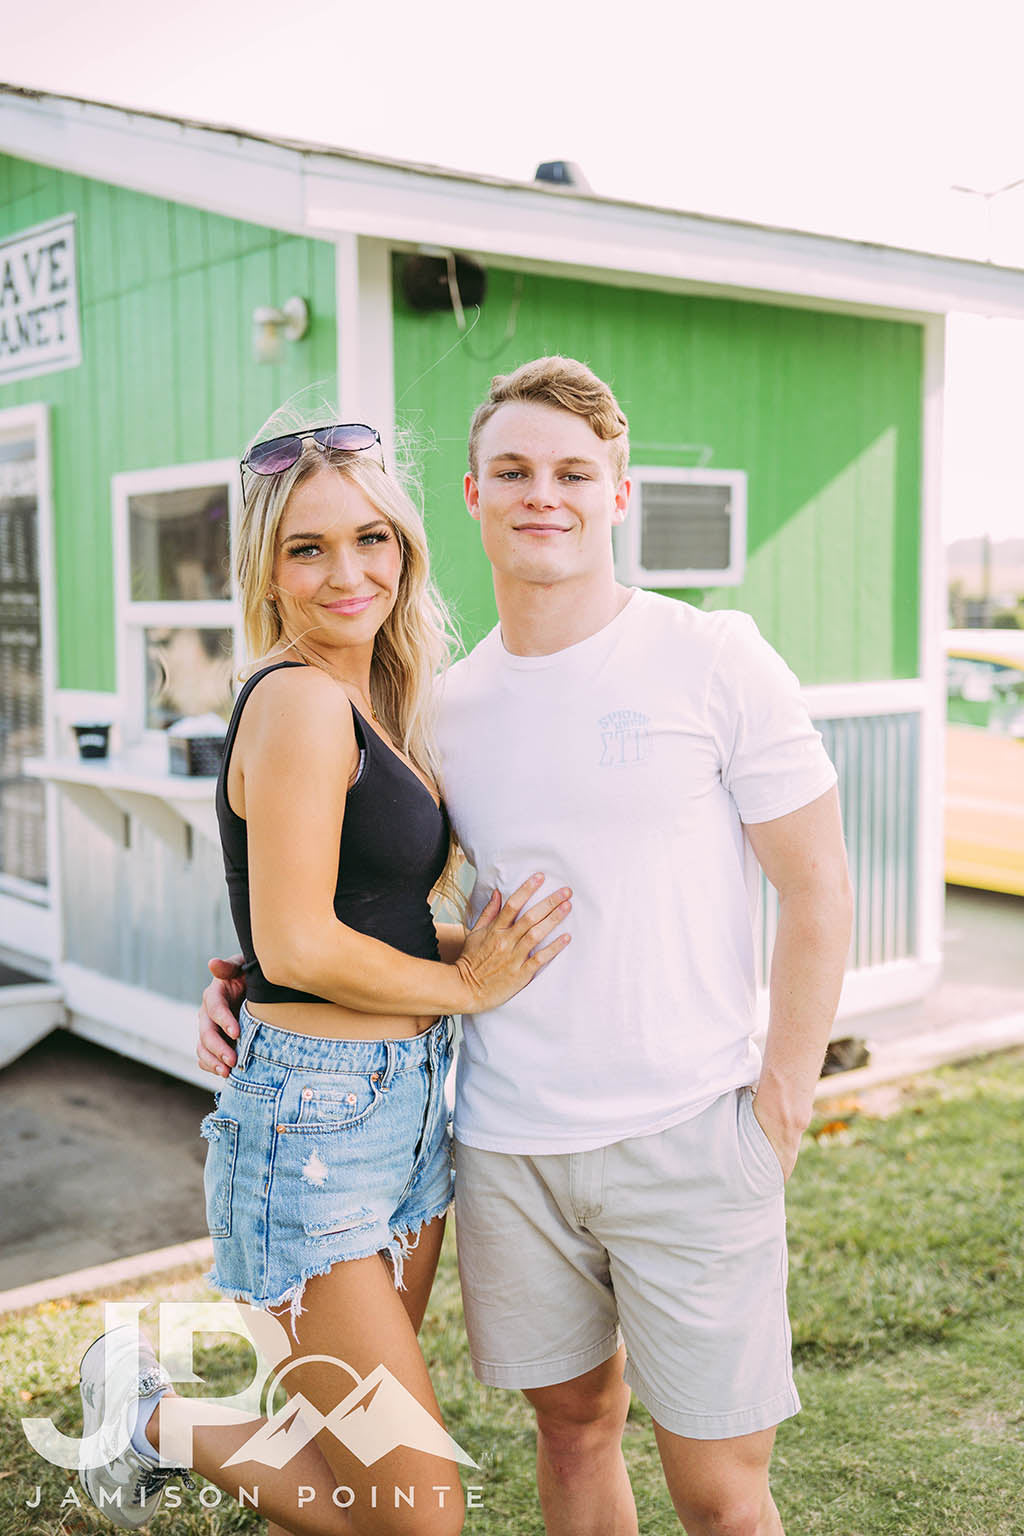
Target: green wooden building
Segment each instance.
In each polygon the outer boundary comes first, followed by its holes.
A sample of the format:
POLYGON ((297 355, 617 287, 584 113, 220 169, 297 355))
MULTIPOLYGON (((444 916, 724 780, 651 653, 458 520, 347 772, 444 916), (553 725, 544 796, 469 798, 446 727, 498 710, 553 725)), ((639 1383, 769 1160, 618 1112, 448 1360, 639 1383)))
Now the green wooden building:
MULTIPOLYGON (((623 577, 704 605, 746 608, 799 675, 839 771, 858 907, 837 1034, 851 1032, 850 1017, 922 994, 939 975, 942 903, 943 571, 940 513, 945 314, 955 309, 1024 316, 1024 272, 624 203, 561 187, 491 180, 0 87, 0 983, 0 1062, 59 1024, 192 1079, 194 1018, 208 953, 234 950, 213 821, 212 780, 169 775, 167 730, 179 716, 226 709, 241 652, 238 612, 226 572, 240 448, 278 402, 324 380, 344 419, 378 424, 390 454, 398 432, 420 463, 435 568, 471 642, 495 621, 489 571, 460 497, 468 419, 492 376, 542 352, 578 355, 611 382, 631 419, 635 502, 616 555, 623 577), (112 755, 102 762, 79 759, 72 725, 112 720, 112 755), (295 340, 284 329, 290 300, 304 300, 309 323, 295 340), (482 274, 487 284, 478 315, 461 297, 482 274)), ((774 907, 763 901, 762 958, 770 951, 774 907)))

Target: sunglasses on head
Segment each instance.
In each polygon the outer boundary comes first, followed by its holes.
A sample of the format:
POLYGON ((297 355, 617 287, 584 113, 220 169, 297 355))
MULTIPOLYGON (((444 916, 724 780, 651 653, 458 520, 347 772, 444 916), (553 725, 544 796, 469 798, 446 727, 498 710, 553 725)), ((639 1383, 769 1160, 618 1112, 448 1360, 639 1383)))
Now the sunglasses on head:
MULTIPOLYGON (((302 451, 302 440, 310 436, 325 451, 359 452, 382 444, 378 430, 364 424, 348 423, 298 431, 255 444, 241 462, 241 467, 257 475, 274 475, 290 468, 298 461, 302 451)), ((381 467, 385 468, 382 448, 381 467)))

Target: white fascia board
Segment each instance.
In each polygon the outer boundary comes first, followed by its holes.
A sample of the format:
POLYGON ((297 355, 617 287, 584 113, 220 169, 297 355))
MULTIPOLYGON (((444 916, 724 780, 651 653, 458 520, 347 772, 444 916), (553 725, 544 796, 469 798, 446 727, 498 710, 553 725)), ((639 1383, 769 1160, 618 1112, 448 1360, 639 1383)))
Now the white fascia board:
POLYGON ((820 236, 693 217, 687 214, 560 196, 530 188, 451 184, 416 172, 384 168, 375 183, 355 182, 342 162, 337 171, 326 158, 309 167, 306 179, 309 225, 357 232, 396 243, 451 248, 482 259, 634 286, 723 295, 818 308, 840 308, 912 320, 953 310, 1024 319, 1024 272, 820 236))
POLYGON ((772 301, 921 317, 955 310, 1024 319, 1024 271, 824 236, 722 220, 580 195, 565 189, 518 184, 364 158, 315 146, 290 146, 236 133, 53 96, 33 98, 0 94, 0 150, 80 174, 248 221, 328 240, 343 234, 458 249, 487 259, 543 265, 551 270, 662 288, 723 293, 772 301))
POLYGON ((0 152, 61 170, 249 222, 306 234, 302 167, 305 157, 296 151, 238 134, 223 133, 124 110, 49 97, 29 99, 0 95, 0 152))

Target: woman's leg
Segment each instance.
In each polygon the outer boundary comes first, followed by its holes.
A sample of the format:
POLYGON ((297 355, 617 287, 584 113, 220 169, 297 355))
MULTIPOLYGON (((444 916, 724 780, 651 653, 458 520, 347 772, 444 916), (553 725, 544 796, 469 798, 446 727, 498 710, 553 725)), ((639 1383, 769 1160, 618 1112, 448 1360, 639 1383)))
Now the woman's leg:
MULTIPOLYGON (((409 1252, 404 1264, 403 1278, 405 1287, 398 1295, 417 1335, 422 1324, 436 1272, 445 1232, 446 1218, 442 1216, 427 1224, 421 1229, 416 1247, 409 1252)), ((266 1536, 300 1536, 295 1530, 272 1523, 267 1526, 266 1536)), ((323 1467, 333 1489, 333 1476, 324 1460, 323 1467)))
POLYGON ((396 1293, 405 1309, 415 1332, 419 1334, 436 1274, 446 1226, 446 1216, 441 1216, 424 1225, 420 1230, 415 1248, 411 1248, 405 1260, 403 1270, 403 1290, 396 1293))
MULTIPOLYGON (((368 1535, 451 1536, 462 1527, 462 1494, 456 1466, 442 1458, 397 1446, 367 1468, 327 1429, 279 1470, 250 1463, 235 1469, 222 1466, 260 1427, 226 1409, 224 1425, 196 1424, 193 1434, 193 1463, 198 1472, 237 1498, 240 1490, 259 1487, 259 1509, 290 1536, 359 1536, 368 1535)), ((300 1392, 326 1416, 354 1387, 352 1374, 332 1362, 339 1359, 362 1378, 382 1364, 437 1422, 442 1420, 415 1335, 426 1307, 443 1237, 444 1218, 425 1225, 404 1266, 405 1291, 396 1293, 388 1265, 379 1257, 337 1263, 327 1275, 311 1279, 306 1286, 291 1359, 324 1354, 329 1360, 303 1364, 287 1375, 284 1382, 290 1395, 300 1392)), ((161 1429, 192 1422, 195 1400, 167 1395, 156 1410, 147 1433, 158 1447, 161 1429)))

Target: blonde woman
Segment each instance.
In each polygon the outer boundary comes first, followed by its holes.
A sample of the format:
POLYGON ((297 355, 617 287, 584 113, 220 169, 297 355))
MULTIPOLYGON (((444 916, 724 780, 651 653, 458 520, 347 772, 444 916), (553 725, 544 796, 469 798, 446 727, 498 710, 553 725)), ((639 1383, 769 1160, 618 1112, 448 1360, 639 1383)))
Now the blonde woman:
MULTIPOLYGON (((543 881, 539 872, 504 903, 496 892, 473 931, 433 923, 428 900, 450 870, 452 845, 431 736, 433 682, 449 656, 448 617, 430 582, 425 531, 409 496, 384 468, 377 431, 359 423, 260 433, 242 461, 244 508, 236 542, 237 571, 249 652, 258 657, 238 695, 225 742, 217 803, 229 895, 244 960, 246 996, 236 1065, 207 1121, 207 1215, 214 1246, 213 1284, 224 1293, 285 1318, 295 1342, 288 1385, 326 1415, 352 1387, 335 1362, 364 1377, 382 1363, 438 1422, 441 1416, 416 1339, 436 1268, 453 1180, 444 1085, 450 1061, 450 1014, 492 1009, 522 988, 569 940, 549 935, 569 911, 569 890, 561 889, 521 911, 543 881)), ((462 1496, 454 1464, 403 1446, 367 1469, 327 1431, 278 1471, 259 1466, 260 1509, 288 1532, 454 1535, 462 1526, 462 1496), (380 1485, 420 1489, 415 1504, 373 1492, 380 1485), (346 1509, 331 1495, 341 1486, 353 1495, 346 1509)), ((82 1362, 85 1431, 138 1407, 130 1449, 83 1479, 91 1496, 117 1524, 130 1529, 151 1519, 172 1470, 158 1453, 188 1420, 195 1402, 170 1393, 147 1344, 132 1328, 98 1339, 82 1362)), ((252 1466, 222 1467, 257 1427, 227 1412, 223 1425, 194 1429, 192 1465, 229 1493, 253 1484, 252 1466)))

